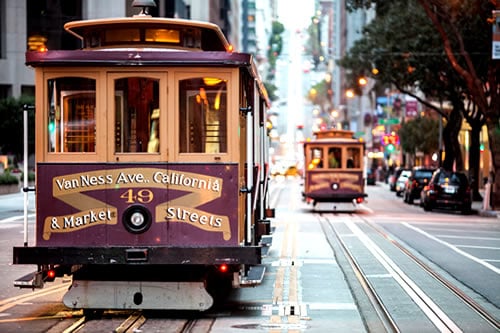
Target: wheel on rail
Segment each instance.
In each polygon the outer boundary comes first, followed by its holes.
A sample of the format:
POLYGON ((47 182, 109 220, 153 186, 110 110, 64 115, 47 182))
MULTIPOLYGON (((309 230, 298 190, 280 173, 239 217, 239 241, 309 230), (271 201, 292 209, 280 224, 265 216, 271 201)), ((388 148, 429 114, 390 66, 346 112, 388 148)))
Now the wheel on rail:
POLYGON ((83 309, 83 315, 88 319, 97 319, 101 318, 104 312, 104 310, 102 309, 83 309))

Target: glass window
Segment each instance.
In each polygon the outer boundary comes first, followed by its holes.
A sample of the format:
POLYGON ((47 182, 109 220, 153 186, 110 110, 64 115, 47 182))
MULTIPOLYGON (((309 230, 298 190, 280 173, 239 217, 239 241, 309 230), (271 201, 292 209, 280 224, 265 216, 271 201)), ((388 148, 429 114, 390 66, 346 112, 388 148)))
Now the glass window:
POLYGON ((129 77, 115 80, 115 152, 120 153, 157 153, 160 151, 159 140, 160 117, 159 102, 159 80, 141 77, 129 77))
POLYGON ((328 149, 328 167, 331 168, 340 168, 341 166, 342 157, 341 148, 338 148, 332 147, 328 149))
POLYGON ((227 82, 218 78, 206 77, 181 80, 179 83, 179 108, 180 130, 179 144, 181 153, 227 153, 227 82))
POLYGON ((361 164, 361 157, 360 148, 358 147, 350 147, 352 148, 347 148, 347 156, 346 167, 349 168, 360 168, 361 164))
POLYGON ((311 148, 310 151, 308 168, 309 170, 323 167, 323 149, 320 147, 316 148, 311 148))
POLYGON ((75 77, 66 77, 62 78, 48 80, 48 120, 47 124, 48 128, 48 152, 95 152, 95 140, 96 136, 95 127, 95 107, 96 85, 95 80, 91 79, 75 77))

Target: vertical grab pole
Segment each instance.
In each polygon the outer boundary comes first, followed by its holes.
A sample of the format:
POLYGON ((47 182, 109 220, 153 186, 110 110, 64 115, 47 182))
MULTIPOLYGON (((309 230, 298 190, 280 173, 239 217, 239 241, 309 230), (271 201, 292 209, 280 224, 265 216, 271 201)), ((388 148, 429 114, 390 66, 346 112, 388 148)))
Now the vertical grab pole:
POLYGON ((260 195, 259 206, 259 220, 263 220, 265 216, 264 211, 265 208, 264 203, 265 198, 264 194, 265 188, 265 176, 266 170, 265 155, 264 150, 265 152, 265 143, 264 136, 265 134, 263 126, 259 126, 259 147, 260 145, 259 151, 260 155, 259 159, 260 169, 259 176, 260 174, 259 183, 259 187, 260 187, 259 191, 260 195))
POLYGON ((245 226, 245 240, 247 244, 251 244, 252 240, 252 202, 253 180, 253 139, 254 141, 253 132, 253 121, 252 106, 245 107, 241 108, 240 107, 240 111, 245 113, 246 117, 246 164, 247 168, 246 173, 246 187, 241 190, 246 196, 245 226))
POLYGON ((254 138, 253 129, 253 116, 252 109, 250 106, 247 115, 247 178, 247 208, 246 217, 247 230, 246 235, 248 244, 252 244, 252 201, 253 183, 254 185, 253 176, 253 163, 254 165, 253 156, 253 142, 254 138))
POLYGON ((24 163, 23 167, 24 171, 23 183, 24 201, 24 247, 28 246, 28 190, 27 192, 28 186, 28 111, 29 107, 25 104, 23 107, 23 124, 24 130, 23 128, 24 135, 23 133, 24 139, 24 163))

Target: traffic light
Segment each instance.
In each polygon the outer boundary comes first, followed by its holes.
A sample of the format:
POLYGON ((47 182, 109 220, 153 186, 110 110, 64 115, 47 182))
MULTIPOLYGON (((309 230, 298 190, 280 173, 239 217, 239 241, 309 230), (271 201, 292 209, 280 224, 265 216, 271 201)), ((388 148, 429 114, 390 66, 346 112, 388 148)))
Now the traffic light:
POLYGON ((395 145, 391 143, 390 143, 386 145, 385 149, 387 153, 393 153, 395 150, 395 145))

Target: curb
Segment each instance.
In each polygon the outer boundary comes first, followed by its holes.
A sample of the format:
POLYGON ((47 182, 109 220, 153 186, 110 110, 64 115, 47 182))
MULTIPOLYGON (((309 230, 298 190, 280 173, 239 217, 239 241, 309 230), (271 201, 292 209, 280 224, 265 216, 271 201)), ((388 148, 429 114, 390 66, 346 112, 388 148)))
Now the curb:
POLYGON ((485 217, 487 217, 500 218, 500 212, 491 210, 485 210, 481 209, 479 210, 478 211, 478 215, 485 217))

